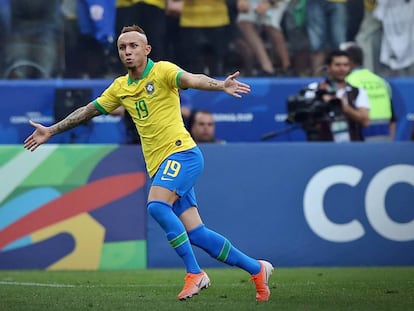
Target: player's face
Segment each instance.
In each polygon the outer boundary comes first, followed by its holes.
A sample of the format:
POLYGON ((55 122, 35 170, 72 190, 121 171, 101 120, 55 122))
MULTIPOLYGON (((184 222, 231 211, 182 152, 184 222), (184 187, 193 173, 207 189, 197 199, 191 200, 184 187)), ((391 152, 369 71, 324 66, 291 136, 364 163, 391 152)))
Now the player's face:
POLYGON ((328 67, 328 71, 331 76, 335 81, 339 82, 343 82, 350 71, 350 62, 348 57, 346 56, 338 56, 333 58, 332 62, 328 67))
POLYGON ((135 31, 130 31, 132 32, 127 32, 120 35, 117 43, 119 56, 122 62, 127 69, 133 69, 142 67, 146 65, 147 59, 147 55, 151 52, 151 47, 152 46, 148 45, 146 36, 135 31))

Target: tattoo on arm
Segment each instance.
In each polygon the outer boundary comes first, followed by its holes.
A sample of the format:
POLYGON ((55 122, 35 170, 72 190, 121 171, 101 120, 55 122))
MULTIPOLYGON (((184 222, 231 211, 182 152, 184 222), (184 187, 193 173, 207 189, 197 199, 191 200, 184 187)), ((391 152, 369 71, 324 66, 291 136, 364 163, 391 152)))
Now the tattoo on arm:
POLYGON ((201 74, 200 77, 200 89, 209 90, 218 90, 222 89, 220 87, 219 81, 205 75, 201 74))
POLYGON ((224 82, 219 80, 217 80, 204 74, 197 74, 187 73, 181 77, 181 87, 184 88, 190 88, 203 90, 214 91, 219 91, 224 89, 224 82))
POLYGON ((218 84, 216 83, 218 82, 212 79, 211 78, 208 82, 207 80, 208 85, 213 88, 216 88, 218 84))
POLYGON ((73 128, 101 114, 94 106, 92 103, 87 105, 79 108, 74 111, 61 121, 51 126, 50 131, 52 135, 55 135, 63 132, 73 128))

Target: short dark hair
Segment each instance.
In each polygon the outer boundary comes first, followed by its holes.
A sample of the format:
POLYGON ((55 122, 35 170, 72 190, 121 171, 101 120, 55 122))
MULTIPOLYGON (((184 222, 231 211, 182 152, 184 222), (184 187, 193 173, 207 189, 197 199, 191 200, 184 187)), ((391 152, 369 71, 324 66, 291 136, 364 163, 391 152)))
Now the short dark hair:
POLYGON ((130 26, 124 26, 121 31, 121 34, 129 32, 136 31, 144 35, 146 35, 145 31, 140 27, 137 25, 132 25, 130 26))
POLYGON ((191 130, 193 126, 195 123, 195 121, 197 114, 201 113, 204 114, 212 115, 212 112, 211 112, 207 110, 199 109, 200 110, 195 109, 197 110, 192 110, 188 120, 188 129, 191 133, 191 130))
POLYGON ((363 63, 363 53, 362 49, 358 46, 357 45, 354 45, 350 46, 345 50, 348 54, 352 62, 356 65, 362 65, 363 63))
POLYGON ((350 57, 348 53, 346 51, 340 50, 334 50, 329 53, 328 54, 325 59, 325 65, 331 65, 333 61, 334 58, 337 57, 344 56, 349 58, 350 57))

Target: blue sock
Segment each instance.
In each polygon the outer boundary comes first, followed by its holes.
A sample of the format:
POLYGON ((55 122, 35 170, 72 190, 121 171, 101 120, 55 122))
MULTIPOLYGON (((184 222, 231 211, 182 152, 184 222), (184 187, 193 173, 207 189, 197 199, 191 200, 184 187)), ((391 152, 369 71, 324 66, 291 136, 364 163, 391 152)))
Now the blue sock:
POLYGON ((178 254, 183 260, 188 273, 200 273, 201 269, 196 260, 194 253, 184 226, 178 217, 173 213, 171 204, 161 201, 150 201, 147 206, 149 214, 158 222, 166 234, 168 241, 178 254))
POLYGON ((255 259, 251 258, 233 246, 232 245, 229 240, 217 233, 209 229, 203 224, 188 232, 191 244, 192 244, 204 250, 212 257, 229 265, 238 267, 252 274, 256 274, 260 272, 260 263, 255 259))

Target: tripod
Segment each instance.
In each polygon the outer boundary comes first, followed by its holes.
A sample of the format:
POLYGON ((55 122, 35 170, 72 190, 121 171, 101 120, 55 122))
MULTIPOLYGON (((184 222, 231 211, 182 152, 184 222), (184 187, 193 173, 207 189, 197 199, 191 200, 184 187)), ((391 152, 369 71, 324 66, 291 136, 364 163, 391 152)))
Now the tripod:
MULTIPOLYGON (((262 135, 260 140, 264 141, 290 132, 297 129, 302 129, 306 134, 306 140, 310 142, 313 141, 332 141, 332 135, 330 131, 329 126, 325 130, 321 132, 321 128, 317 127, 317 121, 308 119, 304 122, 300 123, 295 123, 281 130, 277 131, 273 131, 262 135)), ((323 124, 322 127, 323 128, 327 126, 326 124, 323 124)))
POLYGON ((286 127, 285 128, 278 131, 273 131, 262 135, 261 138, 262 141, 268 140, 272 138, 277 137, 281 135, 283 135, 299 128, 303 128, 301 124, 293 124, 293 125, 286 127))

